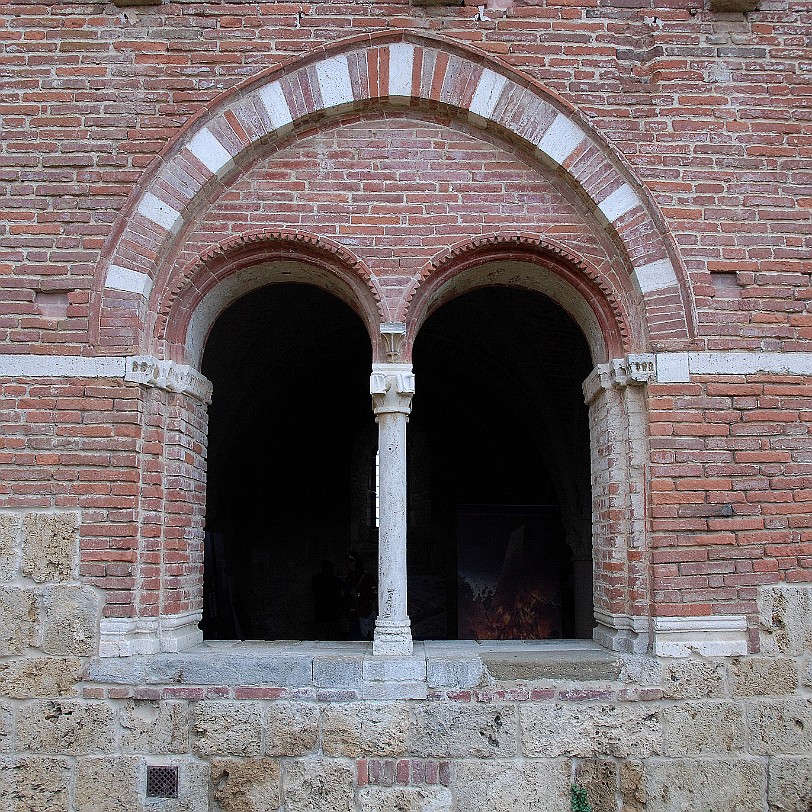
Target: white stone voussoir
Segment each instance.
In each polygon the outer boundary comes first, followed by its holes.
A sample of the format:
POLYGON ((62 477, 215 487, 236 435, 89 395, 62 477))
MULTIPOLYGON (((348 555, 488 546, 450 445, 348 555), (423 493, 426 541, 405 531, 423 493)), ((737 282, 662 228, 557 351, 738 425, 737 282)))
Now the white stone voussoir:
POLYGON ((486 119, 491 118, 507 81, 506 77, 486 68, 482 73, 469 108, 471 113, 486 119))
POLYGON ((641 292, 645 294, 677 286, 677 278, 671 261, 667 259, 660 259, 633 269, 633 275, 641 292))
POLYGON ((152 281, 147 274, 116 265, 111 265, 108 270, 105 281, 105 288, 134 293, 147 299, 152 289, 152 281))
POLYGON ((389 44, 389 97, 410 97, 412 93, 412 78, 414 59, 414 45, 404 42, 389 44))
POLYGON ((193 137, 188 146, 189 151, 215 175, 222 175, 233 166, 233 157, 208 128, 204 127, 193 137))
POLYGON ((641 201, 638 195, 634 191, 629 184, 623 184, 599 203, 597 207, 609 223, 613 223, 628 212, 641 205, 641 201))
POLYGON ((265 109, 269 117, 274 128, 278 130, 291 126, 293 121, 289 106, 283 92, 279 81, 273 81, 259 88, 257 92, 260 102, 265 109))
POLYGON ((337 55, 316 63, 315 68, 324 108, 334 107, 353 103, 354 99, 347 57, 343 55, 337 55))
POLYGON ((559 113, 538 142, 537 148, 557 164, 562 164, 576 149, 586 136, 585 132, 567 116, 559 113))
POLYGON ((169 232, 174 234, 180 229, 183 223, 183 219, 181 213, 166 203, 150 192, 145 192, 138 204, 137 211, 142 215, 157 225, 169 232))

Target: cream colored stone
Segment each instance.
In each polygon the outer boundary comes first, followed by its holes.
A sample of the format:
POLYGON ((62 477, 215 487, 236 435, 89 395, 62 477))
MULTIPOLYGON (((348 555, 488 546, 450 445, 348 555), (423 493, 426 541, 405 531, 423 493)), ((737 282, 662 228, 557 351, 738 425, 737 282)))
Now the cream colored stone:
POLYGON ((4 812, 70 812, 69 788, 70 766, 66 759, 46 757, 27 756, 15 758, 0 758, 0 809, 4 812))
POLYGON ((795 660, 787 658, 772 658, 748 657, 734 659, 729 663, 728 671, 732 694, 736 697, 759 696, 782 696, 793 693, 798 688, 798 674, 795 660))
POLYGON ((97 752, 109 752, 114 746, 114 714, 111 706, 103 702, 81 702, 77 700, 39 700, 21 707, 18 712, 16 745, 18 750, 73 755, 97 752))
POLYGON ((660 752, 662 736, 658 710, 641 703, 618 704, 545 703, 525 705, 520 711, 523 753, 527 756, 543 757, 574 756, 586 758, 598 756, 613 756, 618 758, 643 757, 660 752))
POLYGON ((765 763, 756 758, 724 759, 713 758, 672 760, 652 759, 646 762, 645 768, 648 802, 645 812, 755 812, 764 808, 762 800, 766 781, 765 763))
POLYGON ((451 792, 444 787, 367 787, 358 792, 358 812, 452 812, 453 804, 451 792))
POLYGON ((77 812, 134 812, 143 808, 140 799, 139 786, 141 782, 141 761, 138 757, 118 756, 77 758, 75 786, 77 812))
POLYGON ((664 697, 670 699, 694 699, 706 697, 720 697, 724 695, 724 664, 720 661, 707 660, 697 657, 681 659, 671 659, 664 661, 662 681, 662 688, 664 697))
POLYGON ((405 752, 409 726, 409 711, 406 703, 365 702, 361 703, 334 704, 327 707, 322 714, 322 749, 325 754, 339 756, 398 756, 405 752))
POLYGON ((314 703, 280 701, 267 704, 264 709, 265 724, 267 733, 266 754, 274 756, 293 756, 304 755, 314 751, 317 745, 318 739, 319 709, 314 703))
POLYGON ((759 593, 758 604, 759 614, 761 653, 767 655, 786 654, 792 656, 801 655, 812 650, 812 585, 792 585, 782 584, 762 588, 759 593))
POLYGON ((58 697, 70 697, 78 695, 78 682, 83 678, 84 664, 81 659, 73 657, 28 657, 24 659, 18 659, 0 662, 0 695, 15 699, 58 697))
POLYGON ((19 568, 20 558, 20 543, 19 539, 21 522, 19 516, 11 514, 0 514, 0 581, 8 581, 15 577, 19 568))
POLYGON ((154 754, 188 752, 189 746, 190 716, 188 703, 180 701, 152 702, 136 700, 127 702, 120 710, 121 744, 123 752, 154 754))
POLYGON ((568 761, 527 761, 518 759, 510 761, 460 761, 455 766, 454 791, 459 811, 469 812, 570 812, 570 766, 568 761))
POLYGON ((62 513, 33 513, 26 515, 23 523, 22 572, 37 582, 71 581, 78 576, 78 517, 76 513, 62 513))
POLYGON ((14 726, 12 706, 6 702, 0 702, 0 753, 7 753, 12 751, 12 741, 14 726))
POLYGON ((355 776, 355 767, 349 762, 319 758, 293 760, 286 762, 283 775, 284 812, 351 812, 353 807, 355 776))
POLYGON ((808 812, 812 807, 812 758, 805 757, 775 756, 770 759, 768 770, 768 792, 769 812, 808 812))
POLYGON ((456 758, 472 756, 482 758, 516 756, 516 714, 513 705, 489 704, 468 705, 448 702, 430 702, 416 705, 412 712, 412 720, 408 740, 408 750, 414 755, 424 757, 456 758))
POLYGON ((39 597, 41 626, 40 648, 48 654, 88 656, 94 652, 94 639, 97 633, 100 600, 95 591, 87 586, 59 585, 45 588, 39 597))
POLYGON ((37 613, 33 593, 27 590, 14 587, 5 587, 0 590, 0 656, 20 654, 32 643, 36 630, 37 613))
POLYGON ((724 702, 683 703, 667 706, 662 709, 663 736, 663 754, 672 756, 710 754, 723 754, 747 749, 747 734, 743 710, 740 705, 724 702))
POLYGON ((791 698, 784 700, 754 701, 747 706, 747 715, 750 731, 750 752, 760 754, 777 754, 812 753, 812 700, 801 698, 791 698))
POLYGON ((280 769, 279 762, 273 759, 262 758, 249 760, 215 759, 211 766, 211 776, 214 798, 224 812, 265 812, 272 809, 276 810, 280 804, 280 769))
POLYGON ((198 736, 193 748, 198 755, 218 755, 257 756, 261 754, 262 746, 262 712, 260 703, 241 701, 214 701, 197 703, 193 712, 194 733, 198 736))

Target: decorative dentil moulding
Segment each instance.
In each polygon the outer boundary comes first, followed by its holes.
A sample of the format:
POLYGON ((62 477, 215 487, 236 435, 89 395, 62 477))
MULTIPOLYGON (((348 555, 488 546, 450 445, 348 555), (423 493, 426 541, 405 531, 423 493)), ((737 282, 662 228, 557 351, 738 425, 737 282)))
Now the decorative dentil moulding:
POLYGON ((130 356, 126 360, 125 380, 148 386, 160 388, 173 393, 185 394, 205 404, 210 404, 212 395, 212 383, 193 367, 176 363, 172 361, 159 360, 151 356, 130 356))
POLYGON ((612 359, 606 363, 597 365, 583 383, 583 390, 586 404, 591 403, 601 390, 616 388, 623 388, 629 386, 643 386, 656 379, 657 369, 656 358, 655 354, 630 354, 626 357, 612 359))

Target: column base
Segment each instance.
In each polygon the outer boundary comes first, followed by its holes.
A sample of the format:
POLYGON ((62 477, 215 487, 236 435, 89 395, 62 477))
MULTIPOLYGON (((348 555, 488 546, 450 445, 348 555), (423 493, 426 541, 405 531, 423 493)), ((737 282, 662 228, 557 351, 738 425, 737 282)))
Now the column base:
POLYGON ((410 655, 414 652, 410 626, 408 618, 404 621, 396 622, 376 620, 373 642, 373 655, 410 655))

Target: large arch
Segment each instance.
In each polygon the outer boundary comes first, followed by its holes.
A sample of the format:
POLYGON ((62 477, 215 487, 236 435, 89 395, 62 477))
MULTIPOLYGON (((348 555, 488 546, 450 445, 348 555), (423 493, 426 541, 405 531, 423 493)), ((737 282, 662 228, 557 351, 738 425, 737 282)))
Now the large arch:
MULTIPOLYGON (((448 41, 405 32, 390 32, 377 36, 348 40, 258 76, 227 92, 185 126, 159 156, 126 206, 104 253, 107 258, 97 280, 95 340, 107 349, 144 350, 149 328, 149 315, 178 293, 175 281, 161 277, 162 263, 193 216, 209 198, 215 186, 230 178, 249 151, 295 136, 297 130, 325 118, 391 105, 400 110, 412 104, 438 108, 523 145, 574 188, 622 252, 629 294, 641 298, 648 338, 660 349, 690 337, 693 322, 690 287, 651 196, 601 136, 560 99, 537 85, 533 80, 484 54, 448 41)), ((385 312, 385 320, 403 320, 404 312, 385 312)))

